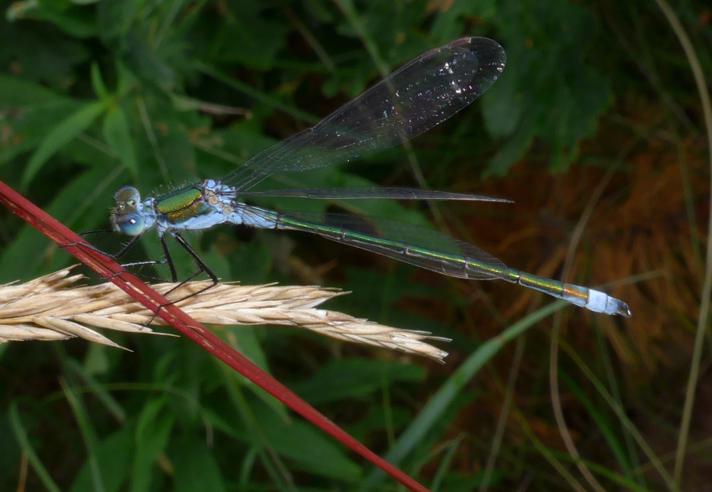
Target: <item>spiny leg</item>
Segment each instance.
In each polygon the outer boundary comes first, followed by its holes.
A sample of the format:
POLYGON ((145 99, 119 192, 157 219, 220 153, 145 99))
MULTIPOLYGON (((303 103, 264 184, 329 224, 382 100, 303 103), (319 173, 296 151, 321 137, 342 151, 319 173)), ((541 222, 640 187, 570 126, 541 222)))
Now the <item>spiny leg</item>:
MULTIPOLYGON (((115 253, 108 253, 94 246, 90 243, 77 243, 77 245, 102 253, 117 261, 127 253, 138 241, 141 238, 142 234, 132 237, 129 241, 125 243, 119 251, 115 253)), ((163 260, 147 260, 124 263, 120 263, 121 267, 125 269, 130 268, 147 266, 158 265, 162 265, 168 263, 172 266, 170 256, 164 256, 163 260)), ((81 235, 98 233, 103 232, 114 232, 109 230, 99 230, 95 231, 90 231, 79 234, 81 235)), ((159 277, 141 275, 145 278, 155 281, 159 279, 159 277)), ((117 272, 107 278, 110 280, 119 275, 122 272, 117 272)), ((168 252, 164 247, 164 253, 168 252)))
MULTIPOLYGON (((211 278, 212 284, 179 300, 180 301, 199 294, 215 286, 219 281, 216 275, 200 257, 180 233, 174 232, 172 235, 177 242, 187 251, 194 260, 199 269, 187 278, 164 294, 166 295, 172 292, 202 273, 206 274, 211 278)), ((168 251, 166 246, 166 248, 166 254, 168 251)))
POLYGON ((193 258, 200 269, 198 273, 204 272, 210 277, 213 283, 210 287, 216 285, 219 281, 218 277, 215 274, 193 249, 187 241, 178 233, 174 233, 174 237, 178 242, 193 258))
MULTIPOLYGON (((119 251, 115 253, 110 253, 86 241, 69 243, 61 245, 64 248, 73 246, 88 249, 102 254, 116 261, 122 257, 135 245, 142 235, 142 233, 133 237, 121 247, 119 251)), ((167 260, 149 260, 125 263, 121 264, 122 268, 138 267, 150 265, 164 264, 167 260)), ((78 233, 82 237, 93 234, 102 233, 115 233, 111 230, 94 230, 78 233)), ((110 280, 119 275, 121 271, 104 278, 110 280)))
MULTIPOLYGON (((147 279, 155 283, 165 280, 157 275, 148 275, 142 272, 142 267, 160 265, 164 265, 168 263, 167 259, 164 258, 160 260, 146 260, 126 263, 122 263, 121 267, 125 269, 134 268, 139 272, 142 279, 147 279)), ((117 272, 109 278, 112 278, 121 274, 121 272, 117 272)))
POLYGON ((171 277, 172 282, 177 282, 177 272, 165 239, 165 235, 161 233, 160 238, 160 242, 164 253, 164 257, 170 269, 171 277))
MULTIPOLYGON (((117 253, 111 253, 107 252, 93 245, 87 241, 62 244, 61 248, 72 247, 82 247, 105 255, 115 260, 119 259, 129 251, 136 243, 141 236, 141 234, 133 237, 125 244, 122 247, 117 253)), ((114 231, 106 230, 94 230, 80 233, 79 235, 83 237, 88 235, 107 232, 111 233, 114 231)))
MULTIPOLYGON (((177 232, 170 233, 178 243, 181 246, 188 252, 198 266, 198 270, 182 281, 177 285, 162 294, 166 296, 178 289, 194 278, 202 273, 206 274, 211 278, 212 283, 196 292, 190 294, 184 297, 159 306, 148 324, 150 325, 163 307, 185 300, 202 293, 218 284, 219 280, 215 274, 200 257, 185 239, 177 232)), ((163 235, 161 237, 161 243, 164 250, 166 262, 168 263, 171 271, 173 282, 177 282, 177 272, 163 235)))

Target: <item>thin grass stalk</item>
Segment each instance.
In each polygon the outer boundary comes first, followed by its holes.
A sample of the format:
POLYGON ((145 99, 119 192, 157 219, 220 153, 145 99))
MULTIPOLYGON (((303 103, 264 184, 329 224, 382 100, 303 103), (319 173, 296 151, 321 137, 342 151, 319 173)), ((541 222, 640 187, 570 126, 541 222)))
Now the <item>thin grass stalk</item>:
POLYGON ((17 404, 14 402, 10 404, 9 417, 9 422, 19 446, 22 451, 23 459, 27 461, 35 472, 43 487, 50 492, 61 492, 60 488, 53 479, 33 448, 21 419, 17 404))
POLYGON ((653 467, 664 481, 666 486, 670 490, 676 490, 676 486, 672 476, 665 467, 660 459, 654 452, 651 447, 633 423, 626 414, 625 410, 608 391, 603 383, 598 379, 590 368, 585 363, 575 350, 564 341, 560 341, 560 346, 588 379, 592 385, 610 408, 616 415, 626 431, 631 435, 638 445, 653 467))
MULTIPOLYGON (((560 310, 553 316, 553 328, 551 333, 549 377, 550 383, 550 392, 552 407, 559 431, 566 448, 573 458, 582 476, 596 492, 605 492, 604 488, 588 468, 583 460, 569 431, 561 403, 558 374, 559 367, 558 356, 558 345, 561 328, 561 314, 560 310)), ((565 280, 572 267, 575 252, 579 244, 588 222, 594 211, 595 207, 613 176, 615 167, 608 170, 592 194, 575 228, 571 238, 564 263, 562 280, 565 280)))
POLYGON ((701 302, 692 357, 678 439, 673 477, 678 487, 682 488, 682 479, 687 445, 699 374, 705 335, 708 325, 709 310, 712 293, 712 105, 707 88, 707 82, 695 49, 679 19, 666 0, 656 0, 660 9, 670 25, 682 47, 691 69, 700 99, 706 131, 709 162, 709 197, 707 244, 703 285, 701 295, 701 302))
POLYGON ((60 380, 61 387, 66 399, 69 404, 79 428, 87 453, 87 458, 89 465, 92 482, 93 490, 97 492, 104 492, 106 489, 102 473, 97 456, 97 439, 87 414, 86 408, 78 395, 76 395, 70 385, 64 380, 60 380))
POLYGON ((536 450, 541 453, 544 458, 560 475, 571 489, 577 492, 586 492, 586 490, 567 469, 556 456, 537 436, 521 412, 514 410, 513 415, 519 423, 521 428, 536 450))
MULTIPOLYGON (((438 464, 438 468, 433 479, 431 486, 432 492, 439 492, 444 481, 447 473, 451 466, 458 450, 464 439, 464 434, 460 434, 454 439, 443 446, 444 455, 438 464)), ((441 450, 437 450, 437 452, 433 454, 433 458, 440 454, 441 450)))
POLYGON ((104 278, 112 282, 195 343, 225 363, 309 421, 387 473, 412 491, 423 491, 427 489, 408 475, 379 456, 327 418, 285 386, 189 316, 135 276, 126 271, 117 263, 106 255, 86 246, 84 239, 79 236, 0 180, 0 201, 15 214, 56 243, 104 278))
POLYGON ((479 492, 485 492, 488 490, 497 461, 503 440, 506 426, 511 414, 513 399, 520 370, 521 362, 526 344, 526 336, 517 338, 515 352, 509 373, 504 400, 500 412, 492 441, 490 452, 488 455, 482 480, 479 488, 479 492))
MULTIPOLYGON (((559 300, 546 305, 514 323, 498 335, 488 340, 481 345, 452 373, 444 384, 434 393, 407 427, 401 434, 386 456, 389 461, 396 463, 400 463, 424 437, 441 417, 462 389, 479 373, 480 369, 502 350, 504 346, 521 335, 538 322, 566 306, 567 302, 559 300)), ((373 488, 384 476, 376 469, 364 480, 359 490, 364 492, 373 488)))

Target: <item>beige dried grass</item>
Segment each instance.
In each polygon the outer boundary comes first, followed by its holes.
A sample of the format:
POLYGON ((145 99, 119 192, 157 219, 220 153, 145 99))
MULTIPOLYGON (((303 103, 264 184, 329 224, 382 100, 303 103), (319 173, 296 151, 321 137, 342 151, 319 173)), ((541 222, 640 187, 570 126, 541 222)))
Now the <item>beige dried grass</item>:
MULTIPOLYGON (((426 342, 446 339, 432 336, 427 332, 398 329, 330 310, 316 309, 319 304, 346 293, 340 290, 313 286, 279 286, 272 284, 252 286, 245 286, 232 283, 221 283, 192 297, 182 298, 200 291, 211 284, 208 280, 186 283, 170 293, 170 299, 184 299, 175 304, 200 323, 216 325, 284 325, 302 328, 345 341, 377 346, 430 358, 441 362, 448 353, 426 342)), ((91 327, 134 333, 173 335, 154 331, 146 325, 166 325, 163 321, 111 283, 88 286, 79 285, 84 276, 72 273, 72 268, 67 268, 24 283, 0 284, 0 342, 39 340, 61 340, 80 337, 92 342, 123 348, 91 327)), ((152 285, 158 292, 167 292, 178 285, 170 283, 152 285)))

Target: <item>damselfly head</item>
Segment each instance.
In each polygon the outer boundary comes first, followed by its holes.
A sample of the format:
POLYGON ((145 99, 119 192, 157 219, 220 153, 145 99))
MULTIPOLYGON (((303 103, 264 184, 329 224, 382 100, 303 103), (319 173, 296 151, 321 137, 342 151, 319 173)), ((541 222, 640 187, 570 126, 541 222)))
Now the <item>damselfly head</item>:
POLYGON ((134 236, 141 234, 145 228, 145 222, 142 210, 142 206, 140 194, 136 188, 130 186, 126 186, 119 189, 114 195, 116 206, 111 210, 110 220, 113 230, 127 235, 134 236))

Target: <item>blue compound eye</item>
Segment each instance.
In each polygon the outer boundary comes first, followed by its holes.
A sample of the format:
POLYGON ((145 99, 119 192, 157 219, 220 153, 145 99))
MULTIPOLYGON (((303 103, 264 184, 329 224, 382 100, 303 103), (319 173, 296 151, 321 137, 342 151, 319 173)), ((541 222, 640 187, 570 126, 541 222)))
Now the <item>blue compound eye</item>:
POLYGON ((145 222, 141 211, 140 194, 136 188, 129 186, 125 186, 117 191, 114 196, 117 205, 112 210, 110 219, 113 231, 132 236, 140 235, 145 230, 145 222))
POLYGON ((120 215, 114 215, 112 218, 112 224, 114 231, 131 236, 135 236, 141 234, 144 229, 144 220, 139 214, 131 213, 132 214, 120 215))

